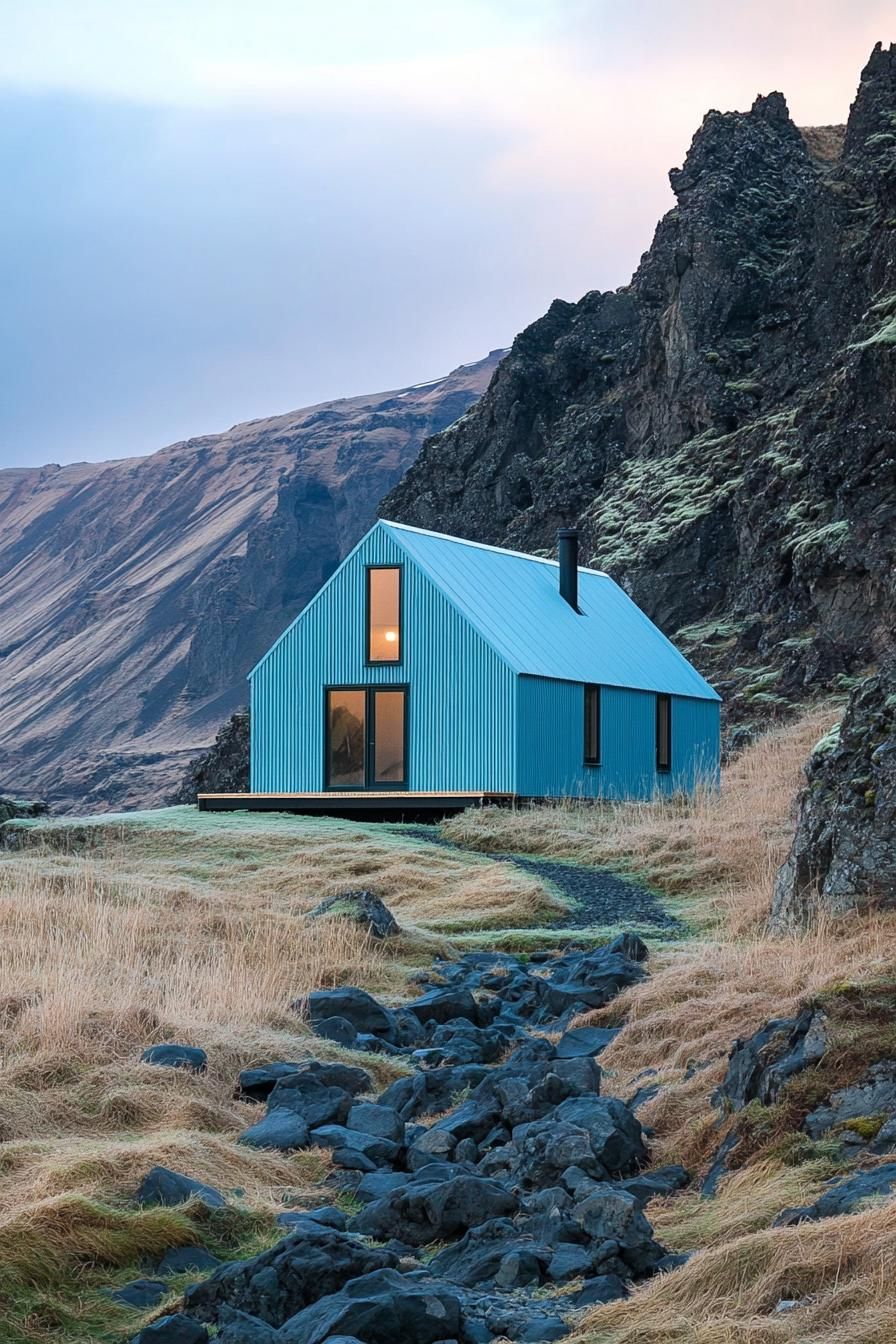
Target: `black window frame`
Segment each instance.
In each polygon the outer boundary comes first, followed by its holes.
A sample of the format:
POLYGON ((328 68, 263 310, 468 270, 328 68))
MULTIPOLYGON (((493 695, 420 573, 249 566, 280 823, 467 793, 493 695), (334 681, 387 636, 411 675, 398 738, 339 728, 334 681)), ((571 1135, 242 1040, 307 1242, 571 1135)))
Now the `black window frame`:
POLYGON ((601 685, 587 682, 583 687, 583 761, 586 766, 597 766, 601 765, 602 731, 602 704, 601 685), (592 696, 596 704, 596 739, 595 750, 593 754, 589 754, 591 722, 591 716, 589 712, 589 700, 592 696))
POLYGON ((672 695, 667 693, 656 693, 655 726, 655 749, 656 769, 658 773, 670 773, 672 768, 672 747, 673 743, 672 720, 672 695), (662 740, 662 718, 661 707, 664 703, 667 707, 665 719, 665 741, 662 740))
POLYGON ((402 563, 384 563, 365 566, 365 613, 364 636, 364 665, 371 668, 400 666, 403 661, 404 649, 404 568, 402 563), (371 651, 371 572, 377 570, 397 570, 398 576, 398 655, 395 659, 372 659, 370 655, 371 651))
POLYGON ((385 682, 376 684, 342 683, 326 684, 323 689, 323 710, 324 732, 323 774, 324 790, 328 792, 375 792, 391 790, 407 791, 409 783, 409 757, 408 752, 410 708, 410 687, 406 682, 385 682), (331 784, 329 776, 330 758, 330 716, 329 697, 331 692, 358 691, 365 693, 364 754, 364 768, 365 780, 364 784, 339 785, 331 784), (374 698, 377 692, 403 692, 404 779, 398 781, 376 782, 375 777, 375 709, 374 698))

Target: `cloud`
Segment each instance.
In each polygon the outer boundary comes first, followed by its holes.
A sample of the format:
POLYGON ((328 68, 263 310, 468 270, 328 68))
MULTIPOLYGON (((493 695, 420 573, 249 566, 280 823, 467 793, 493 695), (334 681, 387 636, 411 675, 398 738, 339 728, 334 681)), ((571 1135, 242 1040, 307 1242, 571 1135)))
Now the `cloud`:
POLYGON ((6 8, 0 60, 0 167, 6 188, 0 231, 5 317, 0 346, 9 391, 0 407, 0 445, 8 462, 121 455, 302 403, 425 379, 506 341, 557 297, 625 283, 671 198, 667 180, 708 107, 747 107, 758 92, 781 87, 802 124, 843 120, 871 45, 893 35, 890 1, 791 0, 724 6, 701 0, 621 6, 605 0, 455 0, 451 5, 369 0, 153 0, 153 5, 123 5, 114 0, 34 0, 6 8))

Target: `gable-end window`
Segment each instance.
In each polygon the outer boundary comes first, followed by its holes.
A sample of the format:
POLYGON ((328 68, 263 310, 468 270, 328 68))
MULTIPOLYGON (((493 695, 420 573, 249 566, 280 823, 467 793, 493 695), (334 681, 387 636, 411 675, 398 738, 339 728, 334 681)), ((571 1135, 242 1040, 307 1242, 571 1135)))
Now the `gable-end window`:
POLYGON ((658 771, 667 772, 671 769, 672 736, 671 727, 672 711, 671 696, 667 694, 656 694, 656 767, 658 771))
POLYGON ((584 685, 584 763, 590 765, 600 765, 601 753, 601 712, 600 685, 584 685))
POLYGON ((367 572, 367 661, 371 663, 396 663, 401 661, 402 632, 401 627, 401 568, 397 567, 368 567, 367 572))

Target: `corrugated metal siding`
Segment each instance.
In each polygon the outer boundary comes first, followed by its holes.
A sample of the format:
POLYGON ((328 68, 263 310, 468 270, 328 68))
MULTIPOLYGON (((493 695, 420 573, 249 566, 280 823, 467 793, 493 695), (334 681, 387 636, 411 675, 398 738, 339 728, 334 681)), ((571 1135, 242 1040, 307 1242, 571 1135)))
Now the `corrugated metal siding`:
POLYGON ((251 787, 253 791, 317 791, 324 788, 324 686, 408 684, 409 790, 469 790, 512 792, 515 769, 514 673, 382 526, 372 530, 255 669, 251 678, 251 787), (390 563, 403 564, 404 650, 401 665, 374 667, 365 666, 365 566, 390 563))
POLYGON ((586 568, 579 571, 579 615, 560 596, 557 563, 393 523, 381 522, 377 527, 387 529, 514 670, 522 674, 643 689, 718 701, 716 693, 676 648, 609 576, 586 568))
POLYGON ((704 778, 714 785, 719 779, 719 707, 718 702, 672 697, 672 771, 660 774, 655 767, 655 694, 605 685, 601 689, 601 765, 588 767, 583 761, 584 684, 522 675, 518 680, 517 745, 517 792, 526 796, 570 797, 648 798, 659 792, 691 791, 704 778))

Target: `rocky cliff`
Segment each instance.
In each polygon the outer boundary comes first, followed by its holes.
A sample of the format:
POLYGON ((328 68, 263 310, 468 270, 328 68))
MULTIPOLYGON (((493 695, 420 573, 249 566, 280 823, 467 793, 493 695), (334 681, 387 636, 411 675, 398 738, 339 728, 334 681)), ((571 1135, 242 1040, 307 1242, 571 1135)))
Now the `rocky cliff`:
POLYGON ((381 516, 526 549, 550 551, 558 525, 579 524, 588 561, 611 572, 723 692, 736 718, 760 717, 849 677, 881 657, 896 621, 893 545, 896 496, 896 50, 875 48, 845 126, 798 130, 780 93, 758 98, 748 113, 708 113, 682 166, 669 174, 678 204, 665 216, 628 287, 553 306, 517 338, 483 399, 453 426, 429 441, 402 483, 383 501, 381 516))
POLYGON ((210 743, 221 723, 245 698, 245 674, 254 661, 310 597, 372 521, 378 501, 412 462, 426 436, 444 428, 480 396, 504 352, 498 352, 425 385, 331 402, 174 445, 146 458, 0 472, 0 790, 48 797, 57 809, 142 806, 166 799, 198 749, 210 743))
POLYGON ((788 859, 780 870, 775 887, 772 923, 779 931, 809 923, 818 912, 841 915, 858 907, 896 907, 896 668, 892 667, 862 682, 852 693, 843 718, 818 744, 806 764, 807 784, 801 794, 796 832, 788 859))

